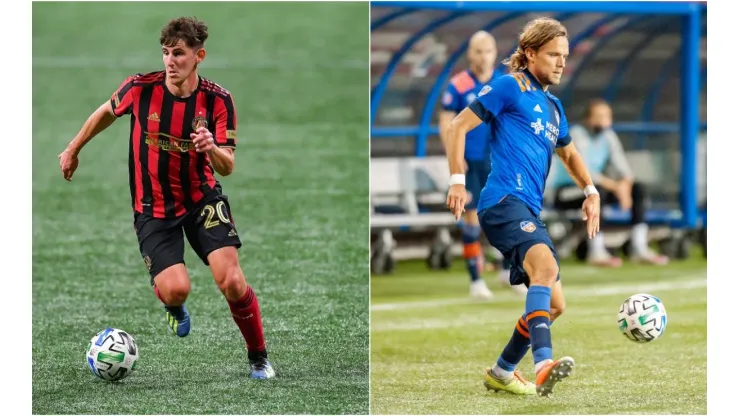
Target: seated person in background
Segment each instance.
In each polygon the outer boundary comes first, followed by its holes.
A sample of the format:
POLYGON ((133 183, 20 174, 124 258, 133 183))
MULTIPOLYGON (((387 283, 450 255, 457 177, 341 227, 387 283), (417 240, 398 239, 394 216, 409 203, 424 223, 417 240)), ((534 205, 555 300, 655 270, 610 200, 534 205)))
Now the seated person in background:
MULTIPOLYGON (((589 102, 584 118, 584 125, 575 125, 570 128, 570 134, 577 149, 586 162, 595 184, 601 195, 601 204, 609 204, 618 203, 622 210, 631 210, 632 217, 631 244, 632 260, 652 264, 667 264, 668 258, 651 251, 648 246, 648 227, 645 222, 646 198, 644 187, 635 181, 618 136, 612 129, 612 112, 608 103, 600 98, 589 102), (618 177, 608 177, 606 171, 610 164, 618 173, 618 177)), ((551 185, 555 188, 555 208, 559 210, 580 209, 585 197, 583 193, 572 181, 562 164, 556 159, 551 185)), ((606 249, 603 233, 597 233, 593 239, 588 240, 589 247, 588 262, 597 266, 618 267, 623 263, 620 258, 612 256, 606 249)))

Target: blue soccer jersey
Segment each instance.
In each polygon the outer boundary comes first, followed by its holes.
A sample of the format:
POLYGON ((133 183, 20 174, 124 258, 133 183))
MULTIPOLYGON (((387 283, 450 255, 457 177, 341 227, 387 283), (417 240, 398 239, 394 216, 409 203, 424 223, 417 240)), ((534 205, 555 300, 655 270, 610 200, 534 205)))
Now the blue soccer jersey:
POLYGON ((565 146, 570 143, 571 139, 568 133, 568 123, 560 101, 550 93, 545 91, 533 75, 526 71, 506 75, 494 80, 481 90, 477 99, 468 106, 485 124, 492 134, 490 144, 491 172, 481 194, 478 207, 479 211, 494 205, 507 195, 514 195, 522 201, 538 216, 541 211, 546 182, 555 148, 565 146))
MULTIPOLYGON (((442 108, 447 111, 458 113, 464 109, 476 99, 479 92, 484 88, 486 84, 480 82, 468 68, 452 77, 448 86, 442 97, 442 108)), ((465 160, 487 160, 489 153, 489 146, 491 129, 484 125, 481 125, 466 134, 465 156, 465 160)))

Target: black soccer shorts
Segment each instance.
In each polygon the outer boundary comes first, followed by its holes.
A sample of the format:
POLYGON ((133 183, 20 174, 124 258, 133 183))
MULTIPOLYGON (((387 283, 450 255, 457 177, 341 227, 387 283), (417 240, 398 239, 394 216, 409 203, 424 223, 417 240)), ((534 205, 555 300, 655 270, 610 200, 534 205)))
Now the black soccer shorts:
POLYGON ((209 265, 207 257, 211 252, 224 247, 233 246, 239 249, 242 244, 238 236, 226 195, 215 193, 205 197, 198 203, 196 207, 184 215, 174 219, 163 219, 136 212, 134 216, 134 226, 138 239, 140 251, 151 278, 150 284, 154 285, 154 277, 167 268, 180 263, 184 264, 184 244, 183 231, 195 253, 199 256, 205 265, 209 265))

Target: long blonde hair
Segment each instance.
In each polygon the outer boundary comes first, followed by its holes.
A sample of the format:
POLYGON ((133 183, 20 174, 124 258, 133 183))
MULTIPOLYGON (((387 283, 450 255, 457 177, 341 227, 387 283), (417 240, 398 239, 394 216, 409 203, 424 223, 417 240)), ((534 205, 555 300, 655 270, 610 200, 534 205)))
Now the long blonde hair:
POLYGON ((525 52, 528 48, 536 51, 545 44, 557 37, 562 36, 567 37, 567 30, 560 22, 554 19, 545 17, 532 20, 527 23, 519 37, 519 41, 517 49, 510 57, 503 61, 504 64, 509 66, 511 72, 521 71, 527 68, 528 64, 528 60, 525 52))

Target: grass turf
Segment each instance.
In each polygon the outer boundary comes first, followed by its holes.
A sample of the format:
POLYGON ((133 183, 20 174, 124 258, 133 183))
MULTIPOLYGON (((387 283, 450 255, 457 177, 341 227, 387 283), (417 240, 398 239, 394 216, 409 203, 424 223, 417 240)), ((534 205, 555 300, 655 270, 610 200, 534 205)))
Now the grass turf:
POLYGON ((367 223, 367 135, 368 7, 366 3, 320 4, 234 3, 34 3, 33 17, 33 413, 159 414, 196 413, 368 413, 368 337, 367 228, 346 225, 367 223), (259 296, 268 345, 279 378, 265 382, 249 380, 245 344, 208 270, 186 246, 186 261, 193 284, 188 303, 194 323, 188 338, 178 339, 167 328, 163 309, 152 292, 133 229, 127 176, 128 120, 120 120, 90 143, 80 155, 80 166, 71 184, 62 180, 56 156, 75 135, 88 115, 109 96, 128 75, 160 69, 159 30, 170 18, 193 14, 209 23, 208 55, 200 73, 233 92, 239 117, 236 171, 220 181, 229 197, 242 241, 240 260, 245 273, 259 296), (109 325, 132 333, 142 354, 136 373, 118 384, 96 379, 84 365, 84 350, 91 337, 109 325))
MULTIPOLYGON (((563 262, 562 275, 567 304, 566 312, 552 326, 553 351, 556 357, 570 354, 576 361, 575 374, 555 387, 554 398, 524 397, 486 391, 482 383, 483 370, 495 361, 514 330, 514 324, 523 311, 524 299, 498 284, 497 277, 487 274, 489 285, 496 293, 492 303, 470 301, 466 298, 469 280, 459 260, 450 272, 429 272, 419 263, 401 263, 392 276, 372 276, 371 349, 371 408, 373 414, 675 414, 707 414, 707 319, 706 260, 694 258, 662 268, 628 265, 618 270, 597 269, 568 261, 563 262), (631 343, 618 330, 616 316, 622 301, 634 293, 650 293, 660 298, 666 306, 668 318, 667 330, 661 338, 648 344, 631 343)), ((534 377, 531 351, 519 367, 531 381, 534 377)))

